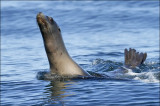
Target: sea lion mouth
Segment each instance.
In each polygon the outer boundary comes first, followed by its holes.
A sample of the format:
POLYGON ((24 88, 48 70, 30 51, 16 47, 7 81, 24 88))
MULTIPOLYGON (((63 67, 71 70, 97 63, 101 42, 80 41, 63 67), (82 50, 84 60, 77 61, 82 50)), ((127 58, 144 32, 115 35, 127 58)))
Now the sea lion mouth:
POLYGON ((38 12, 36 19, 37 19, 37 23, 41 26, 43 26, 47 27, 47 20, 45 14, 44 16, 42 12, 40 12, 39 14, 38 12))

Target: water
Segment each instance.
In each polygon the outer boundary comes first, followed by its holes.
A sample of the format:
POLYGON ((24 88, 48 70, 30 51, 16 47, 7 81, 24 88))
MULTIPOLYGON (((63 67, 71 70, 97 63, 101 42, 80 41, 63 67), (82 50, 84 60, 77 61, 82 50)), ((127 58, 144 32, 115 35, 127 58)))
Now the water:
POLYGON ((23 1, 2 1, 1 8, 1 105, 7 105, 5 106, 14 105, 16 106, 43 105, 47 106, 52 105, 62 106, 61 105, 69 106, 86 105, 104 106, 111 105, 141 106, 139 105, 148 106, 159 106, 159 81, 160 77, 159 64, 159 1, 150 1, 145 1, 86 1, 41 1, 29 1, 31 2, 23 1), (56 81, 40 80, 36 78, 38 72, 46 72, 49 68, 47 57, 43 46, 43 42, 36 20, 36 16, 38 12, 42 12, 48 16, 52 16, 59 26, 60 26, 64 41, 68 51, 72 58, 85 70, 91 72, 95 72, 100 74, 111 75, 115 78, 111 79, 97 79, 99 78, 91 79, 65 79, 62 81, 56 81), (142 52, 147 52, 148 56, 145 64, 135 70, 131 70, 127 73, 111 73, 119 67, 123 65, 124 59, 123 52, 124 48, 128 48, 130 47, 142 52))

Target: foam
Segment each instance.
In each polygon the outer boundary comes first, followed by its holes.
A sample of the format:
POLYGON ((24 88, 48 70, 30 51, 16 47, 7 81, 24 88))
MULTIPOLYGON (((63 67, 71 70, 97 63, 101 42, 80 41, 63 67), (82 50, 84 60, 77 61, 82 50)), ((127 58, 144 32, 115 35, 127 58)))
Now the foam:
POLYGON ((133 72, 133 70, 129 69, 127 75, 133 76, 133 79, 136 80, 137 80, 148 83, 158 83, 159 81, 157 77, 156 79, 156 74, 159 74, 159 72, 153 72, 151 69, 149 72, 145 72, 137 73, 133 72))

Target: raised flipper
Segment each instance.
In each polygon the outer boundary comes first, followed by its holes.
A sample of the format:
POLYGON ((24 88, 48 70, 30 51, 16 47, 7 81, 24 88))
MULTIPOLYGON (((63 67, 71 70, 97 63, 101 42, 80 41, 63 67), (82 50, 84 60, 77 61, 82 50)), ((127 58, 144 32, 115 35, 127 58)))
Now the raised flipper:
POLYGON ((135 51, 137 50, 133 49, 130 48, 129 50, 125 49, 124 51, 125 59, 125 66, 128 67, 133 68, 138 66, 142 64, 143 64, 147 57, 147 53, 140 53, 135 51))

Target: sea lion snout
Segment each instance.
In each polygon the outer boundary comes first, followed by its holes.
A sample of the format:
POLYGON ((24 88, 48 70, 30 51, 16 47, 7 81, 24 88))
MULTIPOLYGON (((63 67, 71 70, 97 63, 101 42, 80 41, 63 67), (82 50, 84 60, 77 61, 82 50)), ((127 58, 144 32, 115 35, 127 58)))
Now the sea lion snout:
POLYGON ((37 15, 37 18, 46 16, 41 12, 40 11, 37 15))
POLYGON ((41 12, 40 11, 37 15, 37 22, 40 22, 45 23, 48 22, 52 24, 54 21, 52 17, 46 16, 41 12), (44 22, 44 21, 45 21, 46 22, 44 22))
POLYGON ((41 11, 39 14, 38 12, 36 19, 37 19, 37 23, 42 26, 43 24, 46 28, 47 26, 47 24, 45 16, 41 11))

